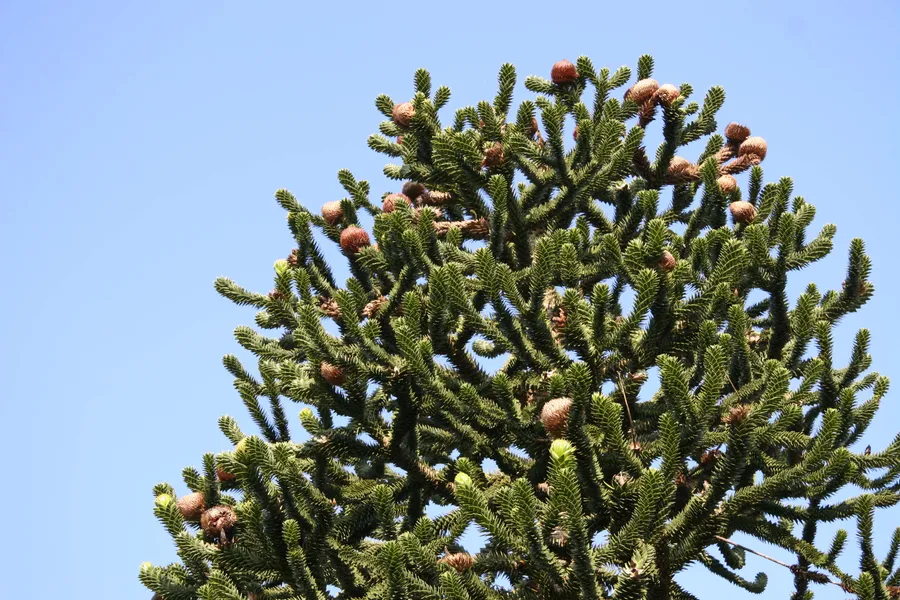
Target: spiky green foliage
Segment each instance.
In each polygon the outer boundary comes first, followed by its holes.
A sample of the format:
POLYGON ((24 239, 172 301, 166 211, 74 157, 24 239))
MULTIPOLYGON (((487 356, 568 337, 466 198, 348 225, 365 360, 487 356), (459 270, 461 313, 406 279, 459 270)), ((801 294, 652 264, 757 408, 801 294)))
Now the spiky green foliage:
MULTIPOLYGON (((586 57, 578 59, 579 80, 563 88, 536 76, 524 82, 538 97, 512 109, 515 69, 502 66, 496 99, 459 109, 448 128, 437 117, 451 97, 447 87, 433 88, 426 70, 415 72, 414 117, 408 127, 390 121, 394 100, 381 95, 375 104, 386 117, 369 146, 399 160, 384 169, 389 178, 419 182, 428 188, 386 213, 370 197, 370 185, 344 170, 338 176, 346 191, 339 222, 330 224, 283 189, 276 194, 297 245, 289 260, 277 262, 273 292, 256 294, 222 278, 217 291, 237 303, 257 307, 257 328, 238 327, 236 341, 259 358, 257 377, 231 355, 224 361, 260 435, 247 437, 230 416, 219 424, 235 451, 203 457, 202 472, 188 467, 183 476, 188 489, 204 493, 206 506, 233 505, 238 522, 225 530, 182 518, 171 485, 157 485, 155 512, 175 542, 181 562, 166 567, 142 566, 141 581, 167 600, 209 599, 440 598, 463 600, 574 598, 695 598, 674 577, 693 561, 750 592, 762 592, 768 578, 740 576, 745 551, 726 542, 738 532, 795 553, 795 598, 811 598, 811 585, 832 580, 863 598, 887 598, 900 582, 895 563, 900 532, 883 563, 872 555, 873 509, 897 503, 900 437, 881 452, 852 453, 889 386, 886 379, 869 372, 868 331, 859 332, 847 366, 833 346, 832 330, 841 318, 862 306, 874 292, 862 241, 851 243, 847 275, 841 289, 824 292, 812 284, 795 300, 787 296, 788 275, 827 255, 836 228, 828 224, 808 239, 815 208, 793 193, 790 179, 764 184, 760 156, 715 133, 724 91, 714 87, 700 104, 689 101, 693 88, 683 83, 678 99, 619 100, 631 70, 596 69, 586 57), (316 241, 314 230, 336 245, 364 211, 374 217, 374 245, 343 251, 353 276, 340 286, 316 241), (835 562, 848 537, 840 532, 827 549, 816 548, 817 524, 858 517, 861 561, 858 577, 841 571, 835 562), (486 533, 487 544, 474 558, 465 554, 459 539, 470 522, 486 533), (285 401, 307 405, 298 417, 309 438, 302 443, 290 437, 285 401), (663 137, 652 162, 643 146, 644 128, 659 118, 663 137), (696 164, 675 156, 683 146, 705 137, 709 139, 696 164), (739 200, 752 204, 751 219, 731 224, 728 206, 739 200), (720 176, 746 173, 743 187, 724 193, 720 176), (641 393, 652 367, 660 373, 659 391, 641 393), (502 358, 502 367, 491 373, 480 358, 502 358), (445 516, 429 518, 429 504, 449 507, 445 516), (574 147, 563 133, 572 124, 579 129, 574 147)), ((650 78, 654 61, 642 56, 636 72, 650 78)))

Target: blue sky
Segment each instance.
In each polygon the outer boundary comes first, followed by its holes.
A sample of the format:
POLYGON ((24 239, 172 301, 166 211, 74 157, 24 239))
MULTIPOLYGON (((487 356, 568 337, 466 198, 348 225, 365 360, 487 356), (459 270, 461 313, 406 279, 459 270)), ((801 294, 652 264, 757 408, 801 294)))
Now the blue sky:
MULTIPOLYGON (((167 562, 175 556, 168 537, 152 516, 152 485, 165 479, 179 486, 182 467, 199 463, 202 453, 228 447, 215 425, 218 415, 233 414, 249 432, 252 426, 219 360, 238 348, 230 333, 238 324, 252 324, 253 314, 215 295, 213 278, 225 274, 254 290, 270 289, 273 261, 289 252, 292 241, 272 192, 286 186, 311 208, 344 195, 335 174, 342 167, 371 182, 374 195, 391 190, 381 173, 385 158, 367 149, 365 141, 381 120, 372 101, 381 92, 400 98, 410 94, 413 70, 423 65, 454 92, 451 108, 492 97, 500 63, 515 62, 520 75, 547 74, 554 60, 589 55, 597 66, 633 65, 640 53, 654 54, 660 81, 693 84, 698 93, 718 83, 729 93, 719 121, 741 120, 768 140, 767 179, 791 175, 797 191, 819 208, 814 226, 837 222, 836 250, 827 260, 797 275, 795 290, 814 280, 824 288, 840 286, 850 238, 863 236, 874 262, 875 299, 859 314, 845 320, 837 335, 838 354, 846 359, 854 330, 865 325, 873 331, 873 368, 898 379, 900 324, 890 298, 899 296, 895 215, 900 126, 896 111, 900 13, 897 2, 575 2, 561 3, 503 2, 413 3, 169 2, 50 2, 6 0, 0 5, 0 232, 3 332, 0 348, 0 419, 9 443, 4 474, 1 596, 11 598, 150 598, 135 577, 141 561, 167 562)), ((893 391, 866 440, 878 449, 894 435, 900 415, 893 391)), ((705 598, 728 592, 736 599, 750 596, 710 575, 692 571, 681 579, 705 598)), ((784 570, 751 558, 748 576, 763 568, 770 574, 770 597, 788 597, 784 570)), ((882 514, 878 542, 882 549, 900 513, 882 514)), ((843 598, 836 588, 816 597, 843 598)))

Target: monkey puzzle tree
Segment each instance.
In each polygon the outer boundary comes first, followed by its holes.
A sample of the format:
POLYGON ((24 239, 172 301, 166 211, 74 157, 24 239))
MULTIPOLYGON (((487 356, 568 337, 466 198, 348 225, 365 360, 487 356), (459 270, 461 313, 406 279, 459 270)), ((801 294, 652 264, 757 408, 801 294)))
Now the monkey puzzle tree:
POLYGON ((201 469, 184 469, 188 494, 178 498, 169 484, 157 484, 155 513, 174 538, 180 562, 164 567, 142 565, 140 580, 165 600, 320 598, 526 599, 561 598, 695 598, 675 577, 692 562, 750 591, 763 592, 766 575, 740 576, 747 549, 729 539, 736 533, 767 542, 793 553, 794 598, 812 598, 811 584, 834 584, 866 600, 899 596, 900 572, 894 570, 900 533, 882 562, 872 552, 873 510, 898 502, 900 437, 881 452, 851 452, 869 425, 889 384, 869 369, 868 332, 860 330, 845 367, 831 340, 835 324, 871 298, 870 266, 861 241, 853 240, 841 289, 824 292, 812 284, 794 300, 787 296, 787 277, 831 251, 834 225, 806 236, 816 210, 792 191, 791 180, 762 181, 766 142, 734 122, 715 135, 724 91, 713 87, 701 104, 691 101, 692 86, 659 85, 652 77, 653 60, 644 55, 625 97, 612 95, 631 79, 629 68, 597 70, 587 58, 554 64, 550 80, 529 76, 524 84, 538 96, 521 104, 510 119, 515 69, 502 66, 496 99, 458 110, 448 128, 437 118, 451 94, 419 69, 410 102, 375 101, 385 118, 369 146, 398 160, 384 171, 401 189, 373 202, 368 183, 339 172, 347 197, 311 212, 284 189, 277 194, 297 246, 275 265, 274 289, 266 296, 220 278, 216 290, 238 304, 255 306, 258 330, 238 327, 237 342, 259 358, 257 377, 230 355, 224 361, 259 433, 247 436, 230 416, 218 421, 233 450, 204 456, 201 469), (854 518, 858 521, 860 570, 850 575, 835 564, 848 536, 842 529, 830 542, 816 538, 818 524, 854 518), (353 276, 340 285, 313 234, 339 246, 353 276), (487 544, 475 556, 464 551, 459 538, 473 521, 485 533, 487 544), (291 437, 284 401, 300 403, 305 442, 291 437), (663 135, 652 161, 644 147, 644 131, 657 118, 663 135), (705 137, 705 147, 694 162, 676 153, 705 137), (375 219, 370 233, 359 220, 362 212, 375 219), (659 371, 656 391, 647 371, 659 371), (573 123, 574 145, 563 134, 573 123))

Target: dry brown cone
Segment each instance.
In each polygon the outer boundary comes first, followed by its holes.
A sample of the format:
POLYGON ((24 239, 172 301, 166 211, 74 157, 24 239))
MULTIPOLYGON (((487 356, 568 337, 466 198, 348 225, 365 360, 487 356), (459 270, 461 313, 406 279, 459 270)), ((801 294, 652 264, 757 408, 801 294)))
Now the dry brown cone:
POLYGON ((648 379, 647 372, 641 371, 636 373, 629 375, 629 379, 632 383, 641 384, 645 383, 648 379))
POLYGON ((754 344, 759 342, 761 338, 761 334, 755 330, 749 330, 746 335, 747 342, 750 344, 754 344))
POLYGON ((350 225, 341 232, 340 239, 340 245, 343 250, 350 254, 354 254, 363 248, 370 245, 370 239, 368 233, 363 229, 354 225, 350 225))
POLYGON ((888 593, 890 598, 900 598, 900 586, 885 586, 885 588, 888 593))
POLYGON ((426 188, 422 183, 414 181, 407 181, 402 185, 401 191, 406 197, 414 201, 418 199, 422 195, 426 193, 426 188))
POLYGON ((569 537, 568 532, 562 525, 558 525, 553 528, 550 534, 549 539, 551 543, 559 547, 565 546, 567 542, 569 537))
POLYGON ((341 222, 343 215, 341 201, 332 201, 324 204, 321 209, 322 215, 326 223, 333 226, 341 222))
POLYGON ((623 486, 630 482, 632 478, 629 474, 624 472, 620 472, 612 478, 619 486, 623 486))
POLYGON ((177 501, 177 506, 183 517, 188 520, 195 521, 201 516, 205 508, 204 495, 199 492, 194 492, 181 497, 177 501))
POLYGON ((278 289, 270 291, 267 295, 267 297, 272 300, 279 300, 284 298, 284 296, 278 289))
POLYGON ((724 132, 727 140, 736 144, 739 144, 748 138, 751 133, 749 127, 735 122, 732 122, 727 125, 724 132))
POLYGON ((440 563, 447 564, 458 572, 461 573, 471 568, 474 564, 474 558, 469 554, 464 552, 454 553, 450 553, 445 548, 446 555, 437 561, 440 563))
POLYGON ((211 508, 203 512, 201 516, 200 522, 202 530, 209 538, 218 539, 221 544, 231 540, 231 531, 237 522, 237 516, 231 507, 222 505, 211 508))
POLYGON ((327 362, 323 362, 320 367, 320 373, 323 379, 331 385, 334 386, 340 386, 344 384, 345 380, 345 376, 343 372, 339 367, 327 362))
POLYGON ((398 204, 403 203, 408 205, 411 204, 409 197, 401 193, 394 193, 384 197, 382 210, 388 213, 393 212, 398 204))
POLYGON ((715 450, 709 451, 704 452, 699 461, 701 466, 706 466, 716 461, 721 456, 722 452, 716 448, 715 450))
POLYGON ((559 307, 555 315, 550 318, 552 327, 551 332, 552 335, 557 342, 562 342, 562 334, 567 322, 567 315, 565 309, 561 307, 559 307))
POLYGON ((655 100, 665 107, 670 107, 680 96, 680 90, 672 84, 664 84, 655 92, 654 96, 655 100))
POLYGON ((299 265, 299 249, 293 249, 289 255, 286 260, 290 266, 295 267, 299 265))
POLYGON ((681 174, 696 167, 691 161, 679 156, 675 156, 670 160, 667 171, 671 175, 681 174))
POLYGON ((394 123, 402 127, 407 127, 410 125, 415 114, 415 110, 412 104, 408 102, 394 105, 392 116, 394 123))
POLYGON ((683 472, 679 472, 674 479, 674 485, 679 486, 687 485, 688 481, 687 476, 683 472))
POLYGON ((327 316, 333 319, 337 319, 341 317, 341 311, 336 301, 332 298, 326 298, 323 296, 319 296, 319 309, 327 316))
POLYGON ((751 222, 755 219, 757 212, 755 207, 751 203, 744 201, 737 201, 730 204, 729 208, 735 223, 741 223, 746 224, 751 222))
POLYGON ((380 297, 373 300, 366 304, 362 311, 363 317, 370 318, 375 315, 382 306, 387 303, 388 299, 384 296, 380 296, 380 297))
POLYGON ((665 250, 661 258, 658 263, 658 267, 664 272, 670 272, 675 269, 677 263, 676 259, 669 251, 665 250))
POLYGON ((637 82, 627 90, 624 96, 625 100, 631 100, 640 105, 651 99, 659 88, 659 83, 655 80, 651 78, 646 78, 637 82))
POLYGON ((561 437, 565 432, 567 425, 568 416, 572 403, 572 399, 565 397, 553 399, 546 403, 541 410, 540 420, 544 428, 551 437, 556 438, 561 437))
POLYGON ((501 165, 504 159, 503 147, 501 143, 497 142, 492 145, 491 147, 484 151, 484 156, 482 162, 483 167, 491 168, 501 165))
POLYGON ((629 445, 629 447, 632 451, 636 453, 640 453, 642 450, 642 445, 639 441, 635 440, 632 440, 629 445))
POLYGON ((751 410, 750 406, 745 404, 741 404, 731 408, 728 413, 722 417, 722 422, 726 424, 736 425, 740 423, 747 417, 751 410))
POLYGON ((550 485, 546 482, 540 482, 542 483, 538 483, 536 487, 539 492, 545 495, 549 495, 550 489, 550 485))
POLYGON ((755 135, 744 140, 740 145, 738 154, 741 156, 750 155, 758 157, 761 162, 766 157, 767 151, 767 142, 761 137, 755 135))
POLYGON ((217 477, 220 482, 228 482, 236 480, 236 476, 226 471, 219 467, 217 467, 217 477))
POLYGON ((738 186, 737 180, 730 174, 726 174, 721 176, 717 179, 717 183, 722 192, 726 194, 730 194, 736 190, 738 186))
POLYGON ((667 172, 666 182, 675 184, 686 183, 699 180, 699 167, 682 157, 676 156, 670 160, 667 172))
POLYGON ((571 83, 577 80, 578 74, 576 66, 568 60, 562 60, 555 63, 551 70, 551 78, 552 82, 558 85, 563 85, 571 83))

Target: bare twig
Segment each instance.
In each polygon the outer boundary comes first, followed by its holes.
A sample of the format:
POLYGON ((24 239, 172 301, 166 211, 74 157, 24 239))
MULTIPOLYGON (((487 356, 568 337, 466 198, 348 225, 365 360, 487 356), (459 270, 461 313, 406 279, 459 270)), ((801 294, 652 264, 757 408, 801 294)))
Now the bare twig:
MULTIPOLYGON (((751 553, 774 563, 789 569, 794 573, 798 575, 798 567, 795 565, 790 565, 772 557, 757 551, 724 537, 716 535, 714 537, 718 540, 751 553)), ((840 587, 845 591, 849 591, 843 583, 831 579, 821 572, 802 572, 809 579, 821 583, 828 583, 840 587), (808 576, 813 575, 813 577, 808 576)))
POLYGON ((634 426, 629 404, 622 377, 621 372, 617 374, 618 378, 619 388, 621 392, 626 409, 629 421, 629 428, 631 433, 632 443, 633 447, 637 445, 636 435, 634 430, 634 426))

